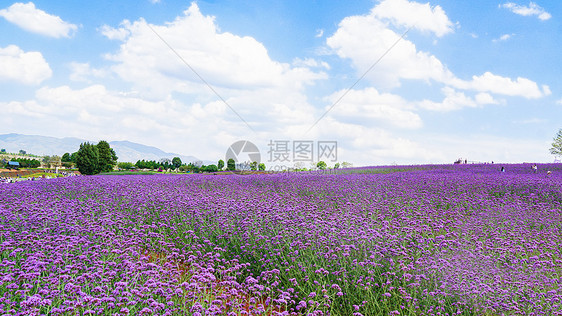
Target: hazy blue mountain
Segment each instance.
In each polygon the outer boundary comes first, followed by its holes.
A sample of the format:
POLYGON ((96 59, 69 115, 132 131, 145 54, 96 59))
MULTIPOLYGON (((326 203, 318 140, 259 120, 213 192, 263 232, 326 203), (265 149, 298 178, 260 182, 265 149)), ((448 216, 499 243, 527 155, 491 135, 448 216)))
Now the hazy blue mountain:
MULTIPOLYGON (((30 154, 41 155, 57 155, 61 156, 66 152, 71 153, 77 151, 81 143, 88 141, 81 139, 68 137, 62 138, 34 135, 25 135, 12 133, 10 134, 0 134, 0 148, 5 149, 9 152, 17 153, 22 149, 30 154)), ((142 159, 149 160, 159 160, 163 158, 168 158, 179 157, 185 163, 200 161, 197 157, 165 152, 158 148, 141 144, 125 141, 112 141, 108 143, 115 151, 120 161, 124 161, 135 162, 142 159)), ((93 144, 98 142, 89 141, 93 144)), ((202 162, 206 164, 211 162, 202 162)))

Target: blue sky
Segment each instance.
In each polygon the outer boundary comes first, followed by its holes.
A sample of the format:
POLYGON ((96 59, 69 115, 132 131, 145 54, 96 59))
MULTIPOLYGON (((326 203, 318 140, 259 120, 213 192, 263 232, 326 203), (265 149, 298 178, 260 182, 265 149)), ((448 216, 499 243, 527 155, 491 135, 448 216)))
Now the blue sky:
POLYGON ((223 157, 228 146, 240 138, 252 141, 259 147, 266 165, 270 140, 338 141, 338 160, 363 165, 402 163, 448 163, 460 157, 473 161, 520 162, 550 162, 554 158, 547 152, 553 137, 562 124, 562 80, 561 18, 562 4, 557 1, 441 1, 421 2, 402 0, 366 1, 136 1, 68 1, 0 2, 0 133, 19 133, 61 137, 70 136, 93 140, 129 140, 212 161, 223 157), (229 104, 224 103, 173 53, 168 44, 229 104), (345 93, 344 97, 313 127, 314 123, 345 93), (393 44, 397 43, 369 72, 365 73, 393 44), (234 111, 250 125, 250 130, 234 111), (364 73, 365 77, 349 89, 364 73))

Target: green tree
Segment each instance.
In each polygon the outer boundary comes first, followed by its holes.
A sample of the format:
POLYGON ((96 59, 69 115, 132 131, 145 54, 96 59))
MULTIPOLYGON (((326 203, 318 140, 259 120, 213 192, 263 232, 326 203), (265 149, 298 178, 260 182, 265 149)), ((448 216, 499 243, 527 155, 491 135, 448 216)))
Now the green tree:
POLYGON ((76 163, 77 159, 77 152, 75 152, 71 154, 70 157, 70 161, 74 163, 76 163))
POLYGON ((264 163, 260 163, 258 166, 258 169, 261 171, 265 171, 266 169, 266 165, 264 163))
POLYGON ((557 134, 553 139, 552 148, 550 148, 550 153, 556 156, 562 156, 562 129, 560 129, 557 134))
POLYGON ((227 170, 232 171, 234 171, 236 168, 235 160, 233 158, 229 158, 231 159, 228 159, 227 164, 227 170))
POLYGON ((0 149, 0 153, 6 153, 6 149, 0 149))
POLYGON ((71 162, 71 157, 70 153, 65 153, 61 158, 61 162, 71 162))
POLYGON ((254 161, 255 162, 250 163, 250 170, 255 171, 257 170, 258 166, 258 162, 254 161))
POLYGON ((335 169, 339 169, 340 168, 340 164, 339 163, 335 163, 334 168, 335 169))
POLYGON ((220 170, 223 170, 224 166, 224 162, 221 158, 218 162, 217 168, 220 170))
POLYGON ((80 172, 85 175, 91 175, 99 173, 99 152, 97 146, 87 142, 80 145, 80 148, 77 153, 77 158, 76 164, 80 172))
POLYGON ((119 162, 117 165, 119 169, 125 169, 125 170, 129 169, 133 169, 134 167, 134 165, 130 162, 119 162))
POLYGON ((177 169, 182 165, 182 162, 180 158, 178 157, 174 157, 172 160, 172 164, 176 170, 177 169))
POLYGON ((321 170, 325 170, 327 168, 327 164, 323 161, 319 161, 316 166, 317 168, 321 170))
POLYGON ((22 149, 20 149, 19 152, 20 155, 25 155, 26 153, 26 151, 22 149))
POLYGON ((191 172, 198 173, 200 169, 200 167, 199 166, 193 163, 189 163, 187 167, 188 167, 188 170, 193 171, 191 172))
POLYGON ((204 171, 207 172, 216 172, 218 171, 218 167, 215 165, 211 164, 211 165, 206 166, 204 171))
POLYGON ((113 149, 112 149, 107 141, 101 140, 96 146, 98 150, 98 168, 99 168, 97 173, 102 172, 108 172, 112 170, 117 163, 118 158, 115 153, 113 149))

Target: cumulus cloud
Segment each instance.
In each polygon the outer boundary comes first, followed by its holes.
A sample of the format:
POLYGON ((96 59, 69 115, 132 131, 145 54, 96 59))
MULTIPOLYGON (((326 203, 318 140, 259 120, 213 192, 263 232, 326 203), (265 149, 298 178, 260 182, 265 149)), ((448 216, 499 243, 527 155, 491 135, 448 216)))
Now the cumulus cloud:
MULTIPOLYGON (((349 59, 360 77, 366 70, 371 69, 364 77, 378 88, 385 89, 391 89, 400 86, 403 80, 419 80, 427 82, 434 81, 458 89, 529 98, 538 98, 551 94, 548 86, 539 87, 537 83, 526 78, 520 77, 514 79, 487 72, 480 76, 473 76, 471 80, 464 80, 457 77, 435 56, 428 52, 420 51, 413 42, 405 38, 400 39, 401 34, 397 33, 390 25, 407 27, 412 26, 417 29, 428 31, 437 36, 441 36, 454 31, 453 25, 439 6, 432 8, 427 4, 404 0, 390 1, 386 0, 380 3, 374 7, 368 15, 353 16, 347 17, 341 21, 336 32, 326 40, 326 44, 338 57, 349 59), (381 56, 385 56, 373 67, 373 63, 378 60, 381 56), (421 12, 417 18, 415 12, 421 12)), ((508 40, 514 34, 505 34, 499 40, 508 40)), ((443 108, 451 109, 460 107, 448 105, 443 108)))
POLYGON ((341 21, 338 29, 332 36, 328 38, 326 43, 341 58, 350 59, 354 67, 360 72, 365 71, 371 67, 375 61, 383 55, 394 43, 398 42, 365 77, 378 86, 386 88, 398 87, 401 79, 433 80, 443 82, 450 80, 453 76, 451 72, 434 56, 426 52, 418 51, 414 43, 406 39, 399 40, 401 35, 392 30, 374 14, 364 16, 354 16, 348 17, 341 21))
POLYGON ((500 7, 505 8, 516 14, 523 16, 536 16, 543 21, 548 20, 552 17, 551 14, 547 12, 541 7, 534 2, 530 2, 528 6, 520 5, 516 4, 512 2, 501 4, 500 7))
POLYGON ((141 88, 163 95, 174 91, 188 93, 208 91, 201 81, 175 54, 166 44, 170 45, 198 74, 213 86, 232 90, 257 89, 285 89, 300 90, 308 84, 313 84, 315 80, 326 78, 326 73, 313 71, 305 66, 296 67, 272 60, 263 44, 250 37, 242 37, 226 32, 220 32, 213 16, 204 16, 194 2, 189 8, 173 21, 162 25, 148 25, 144 18, 131 23, 125 20, 118 28, 104 27, 100 31, 109 38, 122 41, 119 52, 107 55, 108 59, 116 63, 112 69, 123 79, 132 83, 141 88), (160 40, 159 35, 166 43, 160 40))
MULTIPOLYGON (((165 150, 188 154, 194 154, 204 159, 224 158, 225 151, 231 143, 241 138, 250 139, 259 145, 265 146, 270 139, 294 139, 299 132, 294 132, 293 126, 306 125, 312 120, 310 107, 295 94, 284 99, 282 95, 278 95, 279 103, 269 105, 254 113, 267 128, 263 131, 259 126, 255 126, 255 134, 242 124, 220 100, 188 103, 170 97, 157 100, 149 100, 132 91, 128 93, 108 89, 104 85, 94 84, 81 89, 76 89, 66 86, 39 88, 32 99, 19 102, 0 103, 0 108, 6 108, 8 115, 0 115, 0 127, 24 132, 28 129, 40 134, 44 128, 47 134, 62 137, 69 135, 86 139, 90 139, 92 135, 110 140, 123 139, 156 146, 165 150), (59 135, 53 135, 54 130, 63 132, 59 135)), ((235 97, 227 100, 234 104, 255 103, 263 100, 260 95, 243 95, 239 101, 235 97)), ((245 118, 252 122, 252 113, 243 113, 245 118)))
POLYGON ((75 33, 79 26, 63 21, 60 17, 49 14, 42 10, 36 8, 33 2, 28 3, 15 3, 6 9, 0 10, 0 15, 10 22, 29 32, 35 33, 46 36, 57 38, 65 37, 69 38, 75 33))
POLYGON ((15 81, 27 84, 38 84, 51 77, 52 71, 49 65, 45 60, 40 52, 25 52, 15 45, 11 45, 5 48, 0 48, 0 81, 5 80, 15 81))
POLYGON ((445 112, 465 108, 474 108, 491 104, 499 104, 500 102, 496 100, 488 93, 479 93, 473 98, 462 92, 457 91, 450 87, 445 87, 441 90, 445 97, 441 102, 436 102, 428 100, 424 100, 419 104, 421 108, 429 110, 445 112))
POLYGON ((129 20, 125 20, 121 22, 120 27, 116 28, 106 25, 104 25, 98 29, 99 32, 106 37, 111 40, 115 40, 124 41, 130 34, 129 28, 131 27, 131 24, 129 20))
POLYGON ((451 85, 457 88, 474 90, 484 92, 488 92, 510 96, 518 96, 530 99, 540 98, 550 94, 551 92, 549 87, 545 85, 542 86, 542 90, 534 81, 522 77, 518 77, 514 80, 510 78, 493 74, 490 72, 486 72, 482 75, 478 76, 473 76, 471 81, 467 81, 455 79, 451 83, 451 85))
POLYGON ((382 21, 388 20, 396 26, 401 26, 412 27, 424 31, 433 32, 436 36, 441 37, 454 31, 453 24, 449 19, 442 8, 438 5, 432 8, 429 3, 422 4, 417 2, 402 0, 383 0, 371 10, 371 15, 382 21))
MULTIPOLYGON (((367 88, 363 90, 353 90, 347 93, 340 103, 330 112, 330 116, 341 121, 346 121, 368 125, 376 124, 382 126, 388 126, 397 128, 414 129, 422 127, 422 120, 416 113, 412 112, 408 102, 398 95, 387 93, 379 93, 375 88, 367 88)), ((344 91, 338 91, 327 98, 332 104, 341 97, 344 91)))

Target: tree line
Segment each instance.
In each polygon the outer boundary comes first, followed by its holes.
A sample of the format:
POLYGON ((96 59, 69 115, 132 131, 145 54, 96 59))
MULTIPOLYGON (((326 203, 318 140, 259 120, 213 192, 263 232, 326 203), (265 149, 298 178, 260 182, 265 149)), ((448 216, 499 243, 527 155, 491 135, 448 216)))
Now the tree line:
MULTIPOLYGON (((18 162, 20 167, 23 168, 38 168, 42 165, 40 161, 36 159, 24 158, 14 158, 9 160, 18 162)), ((4 159, 0 162, 3 168, 7 163, 8 161, 4 159)))

